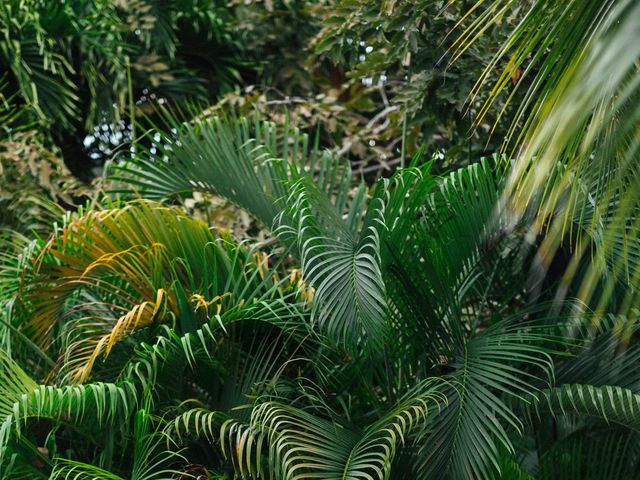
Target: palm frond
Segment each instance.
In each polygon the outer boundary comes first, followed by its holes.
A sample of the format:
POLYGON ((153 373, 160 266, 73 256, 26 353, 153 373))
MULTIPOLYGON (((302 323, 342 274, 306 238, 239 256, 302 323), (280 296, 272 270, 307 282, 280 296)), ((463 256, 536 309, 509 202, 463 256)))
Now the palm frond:
POLYGON ((404 206, 398 215, 392 214, 393 222, 388 236, 383 237, 383 269, 393 314, 394 331, 398 349, 403 350, 415 343, 415 355, 428 355, 430 364, 440 364, 439 356, 451 356, 456 341, 463 337, 467 321, 472 322, 470 328, 487 318, 491 318, 494 307, 502 311, 509 298, 523 293, 525 282, 514 282, 514 278, 523 276, 521 264, 522 240, 518 237, 511 238, 505 231, 500 202, 503 183, 499 178, 500 172, 492 161, 485 159, 479 163, 457 170, 442 178, 417 180, 412 184, 408 195, 402 194, 404 206), (434 346, 427 351, 422 347, 426 343, 434 346), (499 299, 490 297, 498 292, 499 299))
MULTIPOLYGON (((494 85, 486 110, 497 97, 506 91, 511 75, 517 71, 523 73, 515 89, 527 88, 525 100, 520 106, 508 141, 518 149, 506 193, 518 215, 532 206, 537 212, 536 230, 547 229, 547 238, 540 251, 539 267, 546 270, 560 243, 568 238, 575 246, 574 258, 568 267, 564 283, 569 286, 589 251, 596 251, 583 280, 578 279, 578 296, 587 303, 592 300, 601 313, 611 304, 627 314, 637 301, 635 289, 627 287, 635 283, 639 274, 637 258, 638 228, 637 164, 640 81, 637 73, 640 39, 637 24, 640 12, 637 2, 629 1, 580 2, 565 0, 536 2, 525 8, 524 17, 498 52, 476 87, 481 88, 487 81, 489 74, 503 58, 507 61, 500 78, 494 85), (612 302, 613 291, 622 288, 622 299, 616 304, 612 302)), ((463 51, 483 32, 487 25, 500 20, 516 2, 497 0, 476 2, 476 8, 486 4, 487 10, 457 41, 463 51)))
POLYGON ((183 479, 191 476, 171 467, 177 462, 185 462, 185 459, 173 441, 163 429, 154 430, 151 420, 151 414, 145 409, 136 411, 134 426, 134 460, 131 475, 131 480, 162 480, 181 475, 183 479))
POLYGON ((461 344, 449 364, 455 371, 452 376, 460 387, 449 390, 449 406, 435 417, 428 433, 421 442, 423 449, 421 453, 420 476, 424 478, 436 478, 446 471, 455 479, 472 478, 492 478, 499 473, 499 461, 501 448, 513 453, 510 431, 522 432, 523 426, 516 413, 506 402, 507 398, 528 401, 529 396, 538 391, 538 386, 549 380, 553 366, 550 354, 550 346, 555 342, 543 322, 520 322, 516 319, 505 319, 461 344))
POLYGON ((309 361, 304 355, 305 348, 311 349, 314 342, 304 328, 306 319, 301 312, 281 302, 255 304, 224 314, 204 325, 195 332, 179 335, 169 327, 150 344, 142 343, 137 347, 135 354, 123 369, 120 378, 137 382, 149 390, 161 391, 170 390, 183 384, 175 381, 175 371, 195 374, 208 367, 211 372, 206 379, 206 404, 230 415, 241 418, 243 414, 233 413, 234 406, 243 404, 247 397, 275 384, 285 369, 295 366, 302 372, 309 361))
POLYGON ((545 412, 554 415, 561 415, 574 414, 602 420, 606 422, 620 425, 636 431, 640 431, 640 396, 629 389, 615 386, 604 386, 598 387, 590 385, 566 384, 559 387, 540 391, 536 396, 535 401, 529 404, 528 417, 531 421, 545 412))
POLYGON ((113 179, 123 187, 113 189, 115 193, 131 194, 137 192, 147 198, 166 198, 176 194, 198 191, 214 192, 229 199, 252 214, 269 228, 280 209, 275 203, 287 195, 286 181, 299 176, 310 175, 316 177, 318 186, 323 192, 334 195, 337 206, 343 205, 351 179, 351 172, 345 164, 329 152, 320 152, 318 146, 310 147, 309 137, 295 128, 290 129, 288 123, 283 130, 268 122, 261 122, 256 115, 253 119, 241 118, 236 120, 202 115, 184 121, 166 109, 161 111, 163 124, 150 130, 147 134, 158 152, 154 155, 142 152, 114 167, 115 172, 113 179), (154 140, 154 136, 159 136, 160 140, 154 140))
POLYGON ((56 465, 52 471, 50 478, 58 480, 125 480, 121 476, 97 466, 73 460, 60 458, 56 460, 56 465))
POLYGON ((580 347, 573 356, 557 361, 555 375, 559 384, 587 384, 598 387, 608 385, 616 385, 636 392, 640 383, 640 368, 638 368, 640 357, 640 346, 632 341, 638 328, 637 324, 626 317, 609 314, 601 320, 597 329, 593 329, 591 317, 586 315, 582 321, 582 325, 575 325, 571 334, 580 347))
POLYGON ((214 235, 205 225, 173 209, 139 201, 121 208, 92 211, 73 219, 50 240, 34 262, 36 277, 19 293, 24 305, 21 314, 27 321, 25 331, 33 340, 47 348, 61 339, 63 348, 61 358, 63 367, 58 374, 70 381, 81 381, 87 378, 99 356, 108 354, 114 346, 135 332, 158 323, 175 322, 181 332, 195 331, 199 323, 237 305, 285 297, 281 286, 291 282, 283 278, 256 252, 214 235))
POLYGON ((248 425, 232 419, 226 419, 217 412, 207 412, 199 409, 188 411, 176 420, 176 426, 207 438, 213 443, 221 443, 223 452, 234 459, 236 471, 247 478, 259 478, 266 473, 264 467, 276 478, 309 478, 384 479, 388 477, 391 465, 397 450, 403 446, 414 432, 423 428, 431 411, 438 410, 447 399, 439 392, 443 382, 432 380, 424 382, 406 395, 393 410, 360 432, 350 430, 333 421, 325 419, 299 408, 273 400, 260 402, 254 407, 248 425))
POLYGON ((130 383, 112 384, 98 383, 57 388, 53 386, 39 385, 33 380, 12 360, 2 352, 0 370, 2 393, 0 435, 0 464, 2 464, 8 443, 14 435, 19 436, 27 421, 34 418, 46 418, 78 425, 86 419, 90 419, 94 427, 109 425, 119 425, 123 428, 127 420, 136 409, 138 396, 135 386, 130 383))
POLYGON ((167 121, 177 133, 165 141, 172 148, 166 152, 167 162, 135 159, 116 168, 123 174, 115 178, 139 187, 143 195, 166 196, 187 189, 211 190, 223 195, 249 211, 269 227, 277 225, 277 232, 282 239, 294 242, 303 268, 303 276, 315 287, 314 316, 336 341, 353 346, 363 334, 374 344, 379 345, 384 332, 385 310, 384 285, 379 268, 378 235, 379 212, 384 203, 380 197, 362 220, 366 197, 362 188, 349 203, 347 197, 351 175, 349 168, 330 153, 319 154, 317 145, 309 151, 307 136, 285 126, 281 141, 275 125, 254 121, 253 126, 246 119, 230 120, 195 118, 192 123, 180 123, 168 113, 167 121), (338 307, 328 307, 334 300, 340 300, 338 307))
POLYGON ((365 219, 360 238, 356 238, 345 223, 331 210, 330 205, 322 205, 322 195, 311 182, 300 181, 293 185, 286 203, 288 207, 279 218, 280 225, 278 232, 283 238, 294 237, 301 261, 304 280, 315 286, 314 304, 314 317, 331 337, 346 345, 356 345, 363 334, 374 348, 381 345, 386 317, 384 285, 380 269, 379 238, 376 222, 380 218, 365 219))
MULTIPOLYGON (((167 480, 175 478, 180 474, 182 479, 192 478, 190 475, 170 467, 177 462, 185 462, 185 458, 181 455, 180 451, 174 450, 175 445, 172 439, 168 437, 162 429, 154 431, 149 412, 144 409, 139 409, 135 414, 133 429, 134 449, 130 480, 167 480)), ((58 480, 124 480, 121 476, 97 466, 69 459, 57 458, 50 478, 58 480)))
POLYGON ((11 71, 17 82, 25 99, 34 109, 41 121, 52 119, 61 122, 65 125, 70 126, 69 118, 74 118, 77 114, 79 100, 75 85, 70 78, 73 72, 73 66, 54 49, 41 20, 39 13, 33 5, 22 2, 9 1, 4 3, 0 9, 0 22, 3 26, 2 58, 4 64, 10 66, 11 71))

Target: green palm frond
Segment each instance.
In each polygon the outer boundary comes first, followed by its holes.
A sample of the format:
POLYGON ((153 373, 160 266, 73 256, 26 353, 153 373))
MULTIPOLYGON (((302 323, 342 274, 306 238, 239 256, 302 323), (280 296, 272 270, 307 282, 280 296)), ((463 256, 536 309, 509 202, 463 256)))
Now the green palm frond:
POLYGON ((28 119, 29 111, 27 107, 19 104, 17 93, 11 93, 6 73, 0 77, 0 127, 4 133, 21 132, 33 127, 28 119))
POLYGON ((131 383, 112 384, 100 383, 62 387, 39 385, 26 374, 17 364, 3 353, 0 353, 0 373, 2 390, 0 437, 0 466, 4 463, 4 457, 8 443, 15 436, 19 437, 29 419, 47 418, 56 421, 78 426, 89 420, 92 429, 107 425, 119 425, 122 429, 137 407, 138 395, 135 386, 131 383))
POLYGON ((506 480, 533 480, 534 478, 525 471, 519 463, 518 463, 510 456, 505 455, 501 457, 501 461, 499 467, 501 474, 501 479, 506 480))
POLYGON ((56 460, 56 465, 51 474, 50 479, 71 480, 125 480, 124 478, 114 473, 94 465, 68 459, 61 458, 56 460))
POLYGON ((640 383, 640 347, 634 340, 638 328, 636 323, 625 317, 610 314, 603 318, 596 330, 592 328, 590 316, 585 316, 581 326, 574 326, 572 335, 580 346, 573 356, 556 362, 556 378, 559 384, 587 384, 598 387, 608 385, 616 385, 636 392, 640 383))
POLYGON ((241 419, 245 416, 240 411, 234 412, 234 407, 245 403, 247 396, 252 396, 276 384, 285 369, 295 367, 300 373, 309 369, 309 359, 303 355, 315 345, 303 328, 306 320, 299 312, 293 312, 294 308, 279 308, 275 302, 262 310, 263 315, 268 313, 269 317, 261 317, 255 306, 234 312, 232 318, 221 316, 220 323, 216 320, 204 325, 194 333, 179 335, 168 327, 151 343, 141 343, 136 349, 135 356, 131 358, 123 369, 120 378, 134 381, 153 391, 171 391, 175 388, 181 389, 184 383, 175 381, 175 373, 182 370, 188 379, 190 374, 199 374, 208 370, 207 379, 201 378, 208 393, 203 400, 209 407, 241 419), (288 314, 291 320, 296 319, 294 328, 286 323, 288 314), (282 319, 271 317, 282 313, 282 319))
MULTIPOLYGON (((139 409, 134 416, 133 437, 134 444, 133 461, 130 480, 168 480, 176 478, 176 474, 182 476, 179 478, 194 478, 170 466, 178 462, 184 463, 186 459, 182 456, 179 450, 175 450, 175 444, 162 429, 154 431, 149 412, 144 409, 139 409)), ((124 480, 121 476, 94 465, 68 459, 60 458, 55 460, 55 466, 49 478, 59 480, 124 480)))
POLYGON ((384 284, 380 270, 379 237, 375 207, 369 206, 375 214, 366 216, 361 234, 358 239, 330 207, 313 183, 301 180, 291 187, 291 192, 286 202, 287 208, 279 218, 280 227, 277 231, 281 238, 293 237, 301 263, 304 279, 315 287, 314 304, 314 317, 330 337, 346 345, 356 345, 363 334, 374 348, 382 344, 386 314, 384 284))
MULTIPOLYGON (((516 26, 478 83, 477 89, 482 88, 499 61, 507 61, 499 80, 495 83, 485 110, 489 108, 499 95, 507 93, 507 87, 514 72, 523 72, 515 89, 526 89, 525 101, 520 105, 508 142, 518 150, 506 192, 518 215, 528 208, 537 210, 536 230, 547 229, 547 236, 539 255, 539 266, 545 271, 562 240, 569 238, 575 246, 574 258, 568 267, 564 283, 569 286, 591 251, 596 251, 582 280, 578 278, 578 296, 603 312, 611 304, 626 314, 636 305, 637 295, 633 286, 639 274, 637 258, 638 230, 637 213, 639 206, 637 178, 638 137, 640 84, 637 69, 640 52, 640 33, 637 28, 640 9, 636 2, 625 0, 611 0, 600 2, 563 1, 539 1, 524 8, 524 19, 516 26), (611 301, 618 289, 623 290, 616 302, 611 301)), ((457 41, 463 51, 483 32, 487 25, 500 20, 517 2, 497 0, 476 2, 476 7, 486 6, 485 12, 457 41)))
POLYGON ((33 118, 47 127, 74 129, 85 120, 87 127, 91 127, 106 119, 118 118, 117 111, 125 106, 127 88, 126 55, 131 52, 114 2, 106 0, 76 4, 59 4, 37 0, 31 1, 7 0, 0 9, 0 23, 3 32, 0 44, 0 58, 33 118), (87 118, 80 118, 84 107, 81 103, 84 88, 88 91, 87 118), (75 64, 79 54, 83 60, 75 64))
POLYGON ((601 420, 607 423, 617 424, 636 431, 640 431, 640 396, 631 390, 616 386, 604 386, 598 387, 590 385, 566 384, 555 388, 541 391, 535 396, 535 401, 529 404, 528 417, 531 421, 545 412, 554 415, 561 415, 574 414, 601 420))
POLYGON ((26 279, 32 274, 30 261, 37 253, 41 246, 41 242, 37 240, 29 240, 28 237, 16 232, 9 231, 5 233, 0 233, 0 260, 2 264, 2 269, 0 272, 0 302, 4 303, 12 301, 19 292, 22 279, 26 279))
POLYGON ((226 455, 232 457, 238 473, 247 478, 260 478, 266 474, 279 478, 300 478, 387 479, 397 450, 410 441, 411 436, 423 427, 433 411, 437 411, 447 400, 440 392, 443 382, 431 380, 424 382, 406 395, 395 408, 360 432, 348 429, 333 421, 325 419, 299 408, 276 401, 259 402, 253 409, 249 424, 244 424, 232 419, 225 420, 219 413, 205 411, 198 409, 189 411, 176 419, 176 427, 204 437, 214 444, 220 442, 226 455))
POLYGON ((155 430, 151 422, 151 414, 145 409, 136 411, 134 427, 134 460, 130 480, 162 480, 174 478, 178 475, 184 474, 170 466, 178 461, 182 462, 186 460, 176 446, 174 441, 161 429, 155 430))
POLYGON ((0 415, 3 418, 12 415, 15 402, 19 400, 23 394, 28 393, 35 390, 37 386, 36 382, 31 379, 12 359, 3 352, 0 352, 0 374, 3 378, 2 387, 2 394, 0 397, 0 415))
POLYGON ((163 124, 149 131, 147 135, 159 152, 153 155, 143 151, 119 165, 115 165, 113 179, 123 185, 113 191, 128 194, 138 192, 146 198, 165 198, 175 194, 203 191, 213 192, 225 197, 246 210, 270 228, 280 209, 275 203, 288 194, 285 181, 307 175, 315 176, 319 189, 330 195, 334 194, 338 211, 345 201, 351 179, 351 172, 345 164, 329 152, 320 152, 318 145, 311 146, 307 135, 287 125, 281 130, 272 123, 260 121, 257 116, 252 119, 242 118, 236 120, 200 115, 185 121, 167 110, 161 110, 163 124), (153 141, 155 135, 160 135, 160 140, 153 141), (157 158, 167 159, 159 162, 157 158))
POLYGON ((501 160, 495 157, 491 159, 483 159, 469 166, 455 170, 447 175, 439 182, 438 187, 428 202, 429 213, 424 220, 443 250, 443 261, 449 263, 448 267, 451 272, 466 272, 481 255, 484 246, 498 240, 504 233, 505 225, 509 220, 502 210, 499 200, 504 186, 503 176, 505 171, 499 165, 501 160))
POLYGON ((28 282, 32 279, 33 271, 30 261, 43 244, 37 240, 29 241, 26 237, 14 232, 5 234, 0 234, 0 351, 6 352, 7 355, 20 361, 21 365, 27 365, 34 370, 38 371, 43 365, 45 369, 53 367, 55 363, 48 355, 21 330, 22 324, 20 315, 16 313, 22 283, 28 282))
POLYGON ((508 398, 527 401, 544 383, 549 381, 553 366, 550 347, 557 341, 548 331, 544 320, 533 322, 521 322, 516 318, 504 320, 459 345, 454 357, 449 362, 450 367, 456 369, 451 376, 459 387, 449 391, 449 405, 430 423, 428 433, 421 442, 423 446, 420 456, 420 476, 424 478, 437 478, 447 471, 453 479, 474 478, 492 478, 499 473, 499 460, 502 448, 512 453, 513 449, 510 431, 522 432, 523 426, 516 413, 506 402, 508 398))
POLYGON ((314 316, 336 341, 353 346, 364 333, 374 344, 380 344, 384 332, 385 310, 384 284, 381 278, 378 239, 379 210, 384 204, 381 197, 362 220, 366 197, 361 188, 350 203, 347 196, 351 181, 350 169, 330 153, 320 154, 317 145, 309 150, 308 137, 286 125, 281 134, 274 125, 241 119, 237 121, 195 118, 192 123, 180 124, 167 112, 167 121, 177 133, 165 141, 171 148, 165 152, 169 163, 159 163, 148 160, 134 160, 116 168, 122 175, 115 178, 139 188, 143 195, 165 196, 185 190, 198 189, 210 190, 225 196, 250 212, 268 226, 277 226, 276 233, 288 243, 294 242, 303 268, 303 277, 315 287, 314 316), (342 302, 336 309, 331 303, 338 298, 342 302))
POLYGON ((465 336, 466 322, 470 322, 470 329, 497 314, 504 315, 504 310, 512 299, 525 291, 526 285, 521 263, 523 240, 518 236, 511 236, 505 230, 500 201, 503 184, 493 162, 485 159, 479 163, 457 170, 442 178, 415 181, 410 187, 410 193, 399 215, 390 215, 396 218, 388 236, 383 238, 383 268, 391 306, 394 328, 394 339, 399 351, 406 351, 409 345, 415 345, 414 355, 426 355, 433 364, 439 364, 441 355, 452 355, 455 343, 465 336), (424 343, 434 346, 425 352, 424 343), (520 282, 514 282, 514 278, 522 278, 520 282), (498 292, 497 298, 492 298, 498 292))

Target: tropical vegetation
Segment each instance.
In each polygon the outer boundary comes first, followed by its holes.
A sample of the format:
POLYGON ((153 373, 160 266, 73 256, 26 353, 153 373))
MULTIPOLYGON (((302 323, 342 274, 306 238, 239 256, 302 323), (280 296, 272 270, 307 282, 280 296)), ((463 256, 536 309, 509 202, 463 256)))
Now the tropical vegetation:
POLYGON ((640 478, 640 348, 638 328, 640 253, 638 169, 640 148, 640 5, 632 0, 515 2, 511 0, 231 1, 86 0, 57 3, 38 0, 9 0, 0 5, 0 95, 0 479, 122 479, 605 479, 640 478))

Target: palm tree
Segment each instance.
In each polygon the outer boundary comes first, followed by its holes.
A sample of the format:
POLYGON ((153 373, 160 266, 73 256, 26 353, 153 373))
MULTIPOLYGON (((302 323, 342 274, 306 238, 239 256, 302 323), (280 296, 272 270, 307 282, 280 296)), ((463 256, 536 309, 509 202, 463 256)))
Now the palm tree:
POLYGON ((558 478, 558 471, 573 479, 591 464, 569 460, 586 456, 612 479, 632 475, 637 467, 638 436, 637 347, 618 350, 621 318, 607 315, 594 332, 587 314, 575 315, 574 302, 553 303, 554 290, 529 285, 526 268, 533 256, 524 227, 529 219, 498 215, 506 180, 500 159, 486 160, 438 178, 421 159, 370 189, 363 185, 353 189, 349 165, 288 124, 281 128, 255 118, 179 117, 165 110, 160 125, 147 133, 155 144, 114 167, 112 193, 120 197, 73 213, 45 239, 19 242, 5 255, 2 281, 2 419, 0 460, 5 478, 192 478, 221 475, 243 478, 468 478, 558 478), (265 242, 241 242, 168 204, 196 190, 216 192, 251 213, 274 236, 265 242))

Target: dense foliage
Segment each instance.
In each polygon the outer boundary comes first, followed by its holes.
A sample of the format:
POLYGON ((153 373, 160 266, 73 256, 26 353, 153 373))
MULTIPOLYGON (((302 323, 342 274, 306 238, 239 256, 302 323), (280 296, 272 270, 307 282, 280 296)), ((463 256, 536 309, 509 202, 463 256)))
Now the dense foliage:
POLYGON ((379 1, 76 1, 9 0, 0 6, 0 65, 3 69, 0 159, 0 479, 265 479, 618 479, 640 477, 640 345, 638 341, 638 176, 640 6, 631 0, 583 2, 573 0, 379 1), (104 173, 89 181, 106 158, 104 173))

